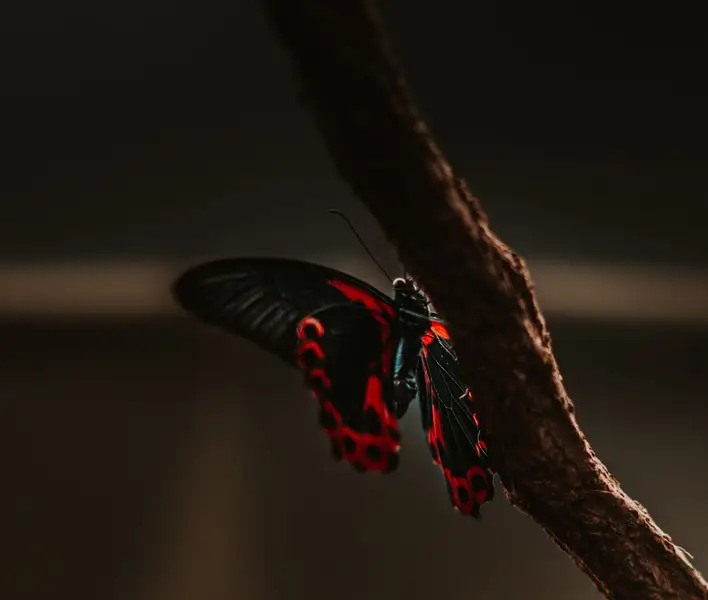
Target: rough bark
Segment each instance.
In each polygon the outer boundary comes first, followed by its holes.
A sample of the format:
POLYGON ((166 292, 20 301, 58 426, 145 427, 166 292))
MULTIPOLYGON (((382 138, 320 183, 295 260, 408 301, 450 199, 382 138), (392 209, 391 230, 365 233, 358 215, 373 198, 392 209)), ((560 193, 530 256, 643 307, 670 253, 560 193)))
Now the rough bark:
POLYGON ((577 423, 552 352, 550 337, 534 296, 532 284, 524 262, 494 235, 477 199, 454 173, 435 143, 415 107, 382 30, 374 3, 366 0, 264 0, 270 20, 292 58, 306 103, 313 113, 336 166, 380 224, 406 266, 447 319, 465 375, 473 391, 492 458, 510 501, 538 522, 608 598, 627 600, 708 599, 708 585, 642 506, 629 498, 591 449, 577 423))

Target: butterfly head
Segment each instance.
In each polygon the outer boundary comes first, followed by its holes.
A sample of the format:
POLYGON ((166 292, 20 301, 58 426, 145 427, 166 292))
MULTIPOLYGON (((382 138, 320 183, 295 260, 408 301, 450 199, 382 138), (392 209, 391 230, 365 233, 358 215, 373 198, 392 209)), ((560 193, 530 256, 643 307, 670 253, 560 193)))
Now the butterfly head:
POLYGON ((397 278, 393 280, 394 295, 396 302, 401 306, 411 311, 427 315, 430 311, 430 303, 426 295, 411 277, 408 276, 404 278, 397 278))

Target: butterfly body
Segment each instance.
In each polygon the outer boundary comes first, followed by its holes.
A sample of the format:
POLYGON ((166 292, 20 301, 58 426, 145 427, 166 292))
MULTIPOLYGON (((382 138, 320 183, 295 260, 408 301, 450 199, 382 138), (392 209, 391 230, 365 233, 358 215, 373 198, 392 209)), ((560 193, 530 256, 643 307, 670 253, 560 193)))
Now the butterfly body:
POLYGON ((394 295, 394 304, 396 308, 398 336, 399 340, 394 365, 393 379, 396 404, 396 414, 399 419, 404 415, 411 402, 417 398, 418 392, 418 383, 416 375, 419 363, 419 358, 423 348, 423 336, 430 326, 431 309, 430 303, 424 294, 411 278, 399 278, 393 281, 394 295))
POLYGON ((334 458, 346 460, 358 471, 390 472, 398 466, 401 435, 397 424, 415 400, 420 404, 422 423, 433 460, 443 471, 452 504, 463 513, 477 517, 480 505, 494 497, 493 472, 489 466, 470 392, 460 378, 458 364, 444 321, 434 313, 429 299, 409 276, 393 281, 393 299, 360 280, 336 270, 306 262, 271 258, 225 259, 197 266, 184 273, 174 285, 173 293, 181 306, 202 320, 244 337, 277 355, 291 365, 302 370, 307 385, 318 402, 320 424, 329 438, 334 458))

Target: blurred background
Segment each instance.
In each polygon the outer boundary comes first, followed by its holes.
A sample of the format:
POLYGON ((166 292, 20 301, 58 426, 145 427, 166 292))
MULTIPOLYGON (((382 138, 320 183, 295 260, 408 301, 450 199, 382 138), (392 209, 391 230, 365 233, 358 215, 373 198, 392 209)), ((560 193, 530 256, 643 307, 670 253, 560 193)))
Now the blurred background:
MULTIPOLYGON (((297 374, 257 348, 188 320, 175 311, 166 289, 187 264, 219 256, 266 255, 309 259, 346 270, 386 289, 386 283, 340 221, 324 212, 331 206, 346 212, 389 271, 400 269, 381 232, 334 170, 308 114, 302 109, 290 65, 255 1, 39 2, 0 8, 2 178, 0 184, 0 391, 2 458, 0 597, 15 600, 51 598, 143 600, 353 598, 597 599, 597 591, 541 529, 499 497, 475 524, 450 511, 442 478, 428 457, 415 411, 403 422, 404 448, 400 470, 391 476, 361 475, 332 461, 310 397, 297 374)), ((565 380, 591 444, 628 491, 708 571, 708 519, 705 514, 707 437, 708 267, 706 172, 708 121, 704 76, 706 32, 701 18, 680 5, 529 3, 386 2, 387 24, 420 104, 441 145, 483 203, 497 232, 529 261, 565 380)))

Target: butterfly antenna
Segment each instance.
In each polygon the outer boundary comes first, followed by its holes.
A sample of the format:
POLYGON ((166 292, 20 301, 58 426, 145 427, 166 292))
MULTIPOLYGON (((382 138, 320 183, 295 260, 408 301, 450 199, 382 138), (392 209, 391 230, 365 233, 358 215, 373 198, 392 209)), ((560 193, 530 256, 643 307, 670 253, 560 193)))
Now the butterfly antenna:
POLYGON ((391 281, 394 281, 391 277, 387 272, 369 249, 348 218, 341 212, 335 209, 328 209, 328 212, 339 216, 343 219, 357 239, 361 245, 370 257, 386 277, 391 281))

